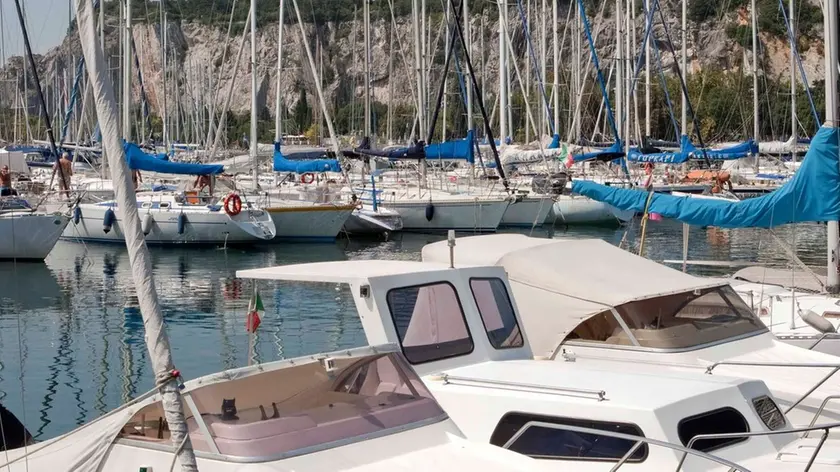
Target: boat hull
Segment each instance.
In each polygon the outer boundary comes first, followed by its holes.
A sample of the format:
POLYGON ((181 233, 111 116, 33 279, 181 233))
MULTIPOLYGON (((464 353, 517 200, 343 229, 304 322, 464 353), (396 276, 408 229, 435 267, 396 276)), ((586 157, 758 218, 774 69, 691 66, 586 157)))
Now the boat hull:
POLYGON ((305 205, 283 205, 269 206, 264 209, 272 217, 276 230, 274 241, 292 240, 321 241, 333 241, 339 233, 355 208, 353 205, 314 204, 305 205))
POLYGON ((403 229, 403 223, 400 214, 394 211, 380 209, 377 211, 365 208, 361 208, 353 211, 350 216, 344 224, 343 231, 348 234, 355 235, 375 235, 399 231, 403 229))
POLYGON ((519 201, 512 202, 507 208, 501 222, 500 226, 519 227, 526 227, 539 226, 545 223, 554 204, 553 198, 547 197, 526 197, 519 201))
POLYGON ((557 198, 547 218, 547 222, 557 225, 594 225, 619 224, 631 220, 635 212, 618 210, 610 205, 592 200, 586 197, 562 195, 557 198))
MULTIPOLYGON (((261 210, 244 210, 233 218, 220 210, 215 212, 150 209, 138 209, 141 220, 149 213, 153 220, 149 233, 145 237, 147 244, 250 244, 272 239, 274 235, 274 226, 269 215, 261 210), (179 235, 179 218, 182 213, 187 217, 183 227, 183 232, 179 235)), ((106 233, 103 226, 106 212, 110 207, 106 205, 96 204, 80 204, 81 212, 78 223, 71 221, 62 234, 63 239, 96 242, 125 243, 124 232, 122 226, 122 211, 118 208, 113 208, 116 218, 110 230, 106 233)))
POLYGON ((434 208, 432 219, 427 219, 427 206, 430 202, 420 200, 387 202, 388 208, 397 211, 402 218, 404 231, 427 232, 434 232, 451 230, 489 232, 494 232, 499 225, 509 204, 507 199, 466 199, 462 200, 438 200, 431 203, 434 208))
POLYGON ((15 213, 0 216, 0 232, 3 236, 0 240, 0 259, 7 260, 24 260, 43 261, 53 248, 68 225, 69 218, 63 215, 15 213))

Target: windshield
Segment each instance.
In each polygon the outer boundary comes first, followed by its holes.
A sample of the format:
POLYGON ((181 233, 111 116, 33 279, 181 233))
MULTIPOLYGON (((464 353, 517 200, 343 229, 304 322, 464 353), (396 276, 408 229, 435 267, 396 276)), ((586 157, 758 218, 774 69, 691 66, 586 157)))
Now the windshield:
POLYGON ((606 310, 586 320, 575 329, 567 339, 618 345, 634 345, 631 336, 642 347, 669 349, 687 348, 714 342, 749 333, 762 331, 766 328, 729 285, 694 291, 631 302, 614 308, 630 332, 624 330, 611 310, 606 310))

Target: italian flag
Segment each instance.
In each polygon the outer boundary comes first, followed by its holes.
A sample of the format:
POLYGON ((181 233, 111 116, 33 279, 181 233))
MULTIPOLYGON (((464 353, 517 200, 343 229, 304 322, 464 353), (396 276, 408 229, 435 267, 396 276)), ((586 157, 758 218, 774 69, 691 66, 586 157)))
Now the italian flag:
POLYGON ((568 152, 568 148, 564 143, 562 154, 566 154, 565 165, 566 169, 571 168, 574 163, 574 157, 572 153, 568 152))
POLYGON ((261 298, 257 289, 255 287, 254 293, 249 303, 248 312, 246 320, 246 331, 250 333, 255 333, 261 322, 261 315, 264 315, 265 310, 261 298))

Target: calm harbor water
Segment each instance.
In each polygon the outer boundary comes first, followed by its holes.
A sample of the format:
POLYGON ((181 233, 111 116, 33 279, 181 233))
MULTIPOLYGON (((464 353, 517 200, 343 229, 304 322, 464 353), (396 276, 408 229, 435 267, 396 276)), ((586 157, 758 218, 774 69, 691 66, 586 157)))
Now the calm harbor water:
MULTIPOLYGON (((51 438, 107 412, 152 387, 152 377, 140 314, 125 306, 134 291, 126 248, 114 245, 85 245, 61 241, 43 264, 0 263, 0 299, 0 402, 17 414, 39 441, 51 438)), ((247 364, 248 336, 243 326, 253 284, 235 279, 236 270, 284 264, 339 260, 376 259, 419 260, 423 245, 443 239, 445 235, 402 234, 387 242, 344 240, 331 244, 290 244, 247 249, 183 248, 151 248, 156 283, 178 367, 187 379, 247 364)), ((256 357, 261 362, 366 344, 364 335, 347 292, 334 286, 261 282, 258 287, 267 312, 257 334, 256 357)), ((768 230, 722 230, 695 228, 690 231, 689 260, 748 261, 774 266, 789 266, 787 258, 768 230)), ((815 224, 777 229, 775 236, 794 247, 805 264, 825 266, 825 227, 815 224)), ((682 225, 666 220, 649 224, 645 255, 656 260, 682 258, 682 225)), ((534 230, 533 236, 560 238, 597 238, 638 248, 638 224, 625 228, 580 228, 565 230, 534 230)), ((723 275, 737 269, 692 267, 690 271, 706 275, 723 275)), ((627 274, 639 278, 645 274, 627 274)))

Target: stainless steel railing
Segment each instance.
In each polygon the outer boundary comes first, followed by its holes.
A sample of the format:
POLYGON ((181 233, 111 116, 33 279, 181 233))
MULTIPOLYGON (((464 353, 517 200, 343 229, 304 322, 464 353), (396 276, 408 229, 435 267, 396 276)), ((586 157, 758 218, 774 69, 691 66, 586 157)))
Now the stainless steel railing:
POLYGON ((440 377, 445 384, 456 384, 480 387, 489 387, 537 393, 582 395, 597 397, 597 401, 603 401, 607 398, 605 391, 601 390, 580 389, 554 386, 550 386, 498 380, 479 379, 445 374, 440 377))
POLYGON ((711 374, 714 369, 721 365, 749 366, 756 367, 788 367, 811 368, 831 368, 831 371, 784 411, 785 415, 791 411, 840 370, 840 364, 834 363, 793 363, 771 362, 728 361, 720 361, 712 364, 706 368, 706 374, 711 374))

